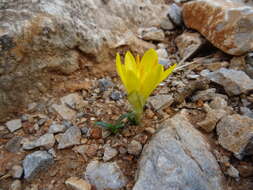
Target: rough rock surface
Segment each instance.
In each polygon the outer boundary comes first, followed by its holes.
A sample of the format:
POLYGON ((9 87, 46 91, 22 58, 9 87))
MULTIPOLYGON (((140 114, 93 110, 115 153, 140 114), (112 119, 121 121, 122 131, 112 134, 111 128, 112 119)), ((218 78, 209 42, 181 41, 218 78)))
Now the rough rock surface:
POLYGON ((173 97, 170 95, 164 94, 166 95, 162 95, 152 96, 148 99, 148 101, 155 110, 158 110, 166 106, 170 106, 173 102, 173 97))
POLYGON ((253 11, 252 7, 248 6, 228 0, 200 0, 196 1, 192 1, 183 5, 183 16, 184 22, 187 27, 194 29, 198 31, 210 41, 213 45, 227 53, 233 55, 241 55, 253 49, 253 11))
POLYGON ((139 166, 138 178, 133 190, 151 190, 155 189, 166 190, 183 189, 200 190, 223 190, 223 178, 218 164, 210 149, 209 145, 199 132, 189 123, 184 113, 181 113, 166 121, 160 131, 151 139, 150 143, 146 145, 143 151, 139 166))
POLYGON ((14 119, 16 120, 11 120, 7 122, 6 123, 6 127, 10 130, 8 131, 13 132, 21 128, 22 127, 22 123, 20 119, 14 119))
POLYGON ((28 141, 24 143, 23 144, 23 149, 25 150, 29 150, 33 149, 37 147, 42 147, 48 149, 52 148, 53 147, 55 143, 55 139, 53 134, 45 134, 43 135, 37 139, 33 141, 28 141))
POLYGON ((198 33, 196 33, 184 32, 184 33, 177 37, 175 40, 177 46, 179 51, 180 57, 186 59, 193 55, 195 53, 201 48, 205 41, 202 36, 198 33))
POLYGON ((43 94, 51 91, 57 82, 63 80, 65 75, 71 74, 81 68, 83 64, 87 63, 87 59, 92 60, 97 63, 103 63, 103 69, 109 68, 111 63, 111 55, 115 55, 116 49, 123 46, 129 47, 132 51, 141 53, 154 45, 137 38, 137 31, 139 27, 158 27, 162 21, 162 18, 167 19, 168 5, 158 2, 151 1, 133 0, 128 2, 115 0, 106 1, 98 0, 57 0, 53 1, 49 0, 35 0, 15 1, 8 1, 0 2, 0 107, 0 119, 2 119, 10 113, 18 111, 17 107, 20 109, 26 104, 39 98, 43 94))
POLYGON ((224 87, 225 91, 230 95, 239 95, 243 93, 247 93, 253 90, 253 80, 249 78, 245 72, 231 69, 222 68, 214 72, 203 72, 203 74, 202 75, 206 77, 210 80, 224 87))
POLYGON ((234 153, 235 156, 240 159, 245 155, 252 155, 253 153, 253 147, 252 143, 253 135, 253 119, 250 118, 246 116, 243 116, 236 114, 233 115, 224 117, 218 124, 217 127, 217 131, 219 144, 220 144, 226 149, 234 153))
POLYGON ((36 174, 42 170, 46 169, 48 167, 54 163, 53 156, 45 151, 36 151, 26 156, 23 162, 24 174, 24 178, 28 180, 32 179, 36 174))
POLYGON ((91 188, 92 188, 90 184, 85 181, 85 180, 77 178, 78 177, 71 177, 65 181, 65 184, 69 187, 74 190, 91 190, 91 188))
POLYGON ((59 144, 58 145, 58 149, 62 149, 70 147, 74 145, 76 145, 80 143, 81 136, 81 132, 79 128, 75 126, 74 126, 70 128, 63 134, 59 134, 59 136, 57 140, 59 144))
POLYGON ((201 127, 201 128, 207 132, 210 132, 215 129, 216 125, 220 119, 229 114, 224 110, 222 109, 213 109, 209 107, 209 106, 205 104, 204 107, 204 109, 206 112, 207 113, 205 119, 197 123, 197 125, 201 127))
POLYGON ((97 190, 112 189, 118 189, 126 185, 126 180, 120 169, 116 163, 117 162, 104 163, 96 161, 92 161, 92 162, 88 164, 87 169, 86 167, 85 177, 91 184, 96 186, 97 190))

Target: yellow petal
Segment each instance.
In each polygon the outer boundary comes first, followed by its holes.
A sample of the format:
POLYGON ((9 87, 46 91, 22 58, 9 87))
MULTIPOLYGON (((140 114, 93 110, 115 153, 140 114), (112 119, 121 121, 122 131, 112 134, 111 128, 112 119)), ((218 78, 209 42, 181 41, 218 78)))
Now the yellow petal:
POLYGON ((116 66, 117 72, 120 77, 122 82, 124 85, 125 87, 126 85, 126 81, 125 70, 125 66, 121 64, 120 56, 119 53, 117 53, 116 58, 116 66))
POLYGON ((140 92, 145 99, 147 99, 157 86, 160 82, 161 74, 162 76, 163 66, 159 64, 158 64, 153 67, 153 71, 148 73, 145 78, 141 84, 141 87, 140 92))
POLYGON ((135 59, 132 54, 128 51, 125 56, 125 66, 126 70, 132 70, 133 72, 137 72, 137 67, 135 59))
POLYGON ((131 70, 126 70, 126 85, 127 93, 129 94, 133 92, 134 91, 139 91, 140 85, 140 81, 135 72, 131 70))
POLYGON ((166 70, 165 70, 161 76, 160 81, 160 82, 167 78, 173 71, 176 67, 178 65, 175 64, 171 66, 166 70))
POLYGON ((154 49, 149 49, 144 55, 140 63, 140 70, 139 68, 140 76, 141 78, 145 78, 144 74, 151 72, 152 68, 156 62, 156 59, 158 62, 158 55, 154 49))

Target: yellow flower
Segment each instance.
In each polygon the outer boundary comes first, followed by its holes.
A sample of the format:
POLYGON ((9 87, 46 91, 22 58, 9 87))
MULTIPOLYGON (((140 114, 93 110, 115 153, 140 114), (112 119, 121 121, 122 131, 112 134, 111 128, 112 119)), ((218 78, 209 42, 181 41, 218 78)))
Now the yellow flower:
POLYGON ((158 55, 154 49, 149 49, 144 55, 141 60, 138 55, 136 60, 130 52, 126 52, 124 63, 125 61, 125 65, 121 64, 121 59, 119 54, 117 54, 116 59, 116 65, 117 71, 121 79, 121 80, 125 87, 128 95, 128 100, 132 106, 138 118, 140 117, 142 112, 143 112, 143 108, 147 99, 158 85, 165 79, 170 75, 176 66, 176 63, 165 71, 164 68, 158 61, 158 55))

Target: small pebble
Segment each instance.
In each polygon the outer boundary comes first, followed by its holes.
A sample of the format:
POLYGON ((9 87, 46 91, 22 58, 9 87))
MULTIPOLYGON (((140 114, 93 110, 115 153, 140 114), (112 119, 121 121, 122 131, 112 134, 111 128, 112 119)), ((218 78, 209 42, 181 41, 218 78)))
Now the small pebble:
POLYGON ((142 149, 142 147, 141 143, 135 140, 133 140, 129 145, 128 143, 127 149, 128 153, 133 155, 137 156, 141 153, 142 149))
POLYGON ((14 165, 11 170, 11 174, 13 178, 20 179, 22 177, 23 171, 23 167, 19 165, 14 165))

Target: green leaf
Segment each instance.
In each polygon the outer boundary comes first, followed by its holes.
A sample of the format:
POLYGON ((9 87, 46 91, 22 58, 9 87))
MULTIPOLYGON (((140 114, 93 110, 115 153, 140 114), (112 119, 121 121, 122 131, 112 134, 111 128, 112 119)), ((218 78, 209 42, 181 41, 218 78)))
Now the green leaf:
POLYGON ((109 128, 113 126, 114 125, 104 122, 96 122, 96 125, 103 126, 101 127, 109 128))

